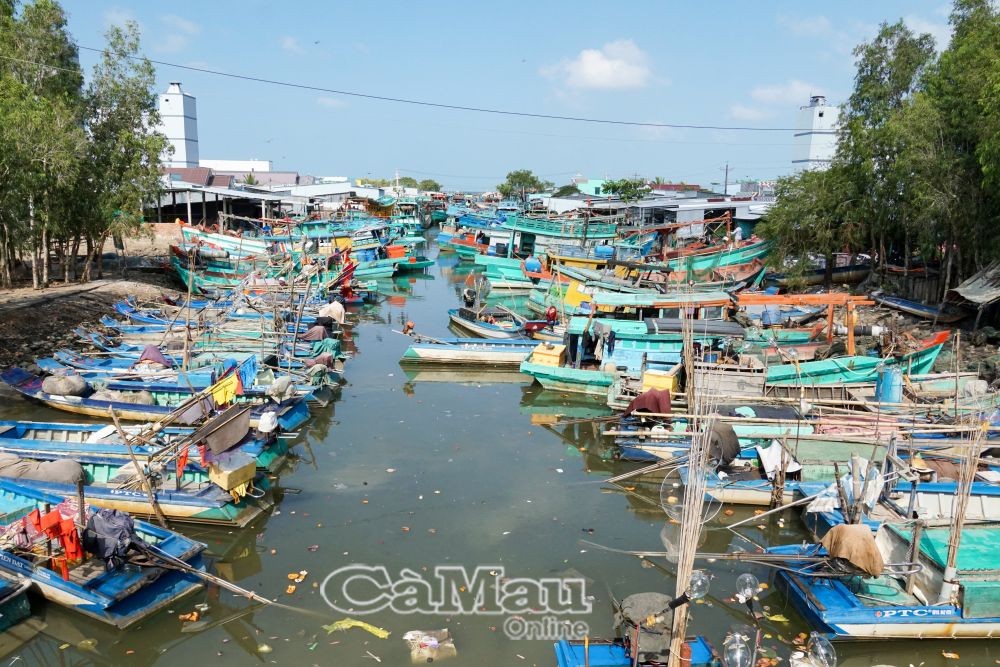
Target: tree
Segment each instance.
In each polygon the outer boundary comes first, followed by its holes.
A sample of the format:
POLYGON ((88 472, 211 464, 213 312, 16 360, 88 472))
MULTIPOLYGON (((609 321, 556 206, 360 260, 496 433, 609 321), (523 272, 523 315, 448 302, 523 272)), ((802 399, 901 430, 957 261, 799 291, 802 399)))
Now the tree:
POLYGON ((424 179, 419 182, 418 187, 419 190, 425 192, 439 192, 443 190, 443 186, 435 180, 431 179, 424 179))
POLYGON ((902 21, 892 24, 883 23, 877 35, 871 42, 859 45, 854 51, 858 63, 854 89, 842 113, 837 155, 835 160, 846 179, 852 204, 849 213, 853 218, 867 221, 871 252, 884 267, 891 247, 886 241, 908 234, 902 222, 902 203, 905 196, 905 177, 894 166, 905 146, 901 143, 897 126, 903 109, 919 88, 921 77, 935 55, 933 40, 929 35, 915 35, 902 21))
POLYGON ((540 192, 553 188, 554 184, 548 181, 542 180, 535 176, 532 170, 514 170, 507 174, 505 182, 497 186, 497 191, 506 199, 516 198, 523 202, 527 201, 527 195, 540 192))
POLYGON ((256 178, 253 173, 247 173, 242 180, 242 184, 250 186, 259 185, 259 181, 256 178))
POLYGON ((160 156, 167 145, 166 137, 157 131, 160 121, 153 91, 154 71, 149 60, 140 56, 140 39, 137 25, 129 20, 123 29, 114 25, 106 34, 107 46, 94 70, 87 94, 87 127, 90 138, 88 162, 92 197, 92 208, 85 227, 90 250, 82 279, 89 280, 91 260, 100 253, 107 238, 112 235, 133 235, 140 231, 145 204, 160 193, 160 156))
POLYGON ((0 283, 9 287, 12 279, 11 268, 17 257, 27 254, 30 260, 33 287, 38 288, 48 283, 50 247, 55 238, 63 248, 63 240, 72 227, 71 218, 66 215, 76 195, 71 186, 83 156, 81 87, 82 79, 76 49, 66 30, 66 18, 61 6, 51 0, 37 0, 27 5, 16 17, 14 2, 0 4, 0 51, 13 56, 0 62, 0 85, 4 102, 0 111, 0 143, 3 149, 0 153, 0 251, 0 283))
POLYGON ((578 187, 575 183, 571 183, 562 186, 555 190, 552 197, 567 197, 574 194, 580 194, 580 191, 578 187))
POLYGON ((604 182, 601 188, 604 193, 614 195, 620 199, 623 203, 628 204, 641 200, 650 190, 644 179, 630 179, 624 178, 619 180, 608 180, 604 182))

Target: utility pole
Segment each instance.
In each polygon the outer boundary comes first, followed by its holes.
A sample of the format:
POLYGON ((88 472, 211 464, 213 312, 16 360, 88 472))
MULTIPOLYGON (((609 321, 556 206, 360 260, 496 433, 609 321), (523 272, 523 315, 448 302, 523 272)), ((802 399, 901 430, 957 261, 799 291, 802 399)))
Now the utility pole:
POLYGON ((729 166, 728 161, 725 166, 725 172, 724 185, 723 196, 728 195, 728 180, 729 166))

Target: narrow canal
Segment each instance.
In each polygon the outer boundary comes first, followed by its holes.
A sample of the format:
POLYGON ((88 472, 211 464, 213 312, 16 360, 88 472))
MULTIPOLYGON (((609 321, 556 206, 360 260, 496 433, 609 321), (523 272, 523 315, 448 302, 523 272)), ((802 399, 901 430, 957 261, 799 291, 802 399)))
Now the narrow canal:
MULTIPOLYGON (((531 385, 515 373, 490 375, 404 370, 397 364, 409 341, 397 332, 407 320, 429 336, 448 336, 446 309, 454 307, 471 268, 444 254, 425 274, 381 282, 387 298, 379 305, 356 311, 345 384, 335 404, 315 411, 295 449, 297 457, 279 476, 277 509, 260 524, 243 531, 181 528, 210 545, 219 574, 292 608, 255 607, 229 593, 208 589, 160 614, 136 630, 120 634, 57 606, 38 604, 33 624, 1 638, 0 654, 8 664, 43 665, 242 665, 253 664, 365 666, 410 664, 410 650, 402 638, 407 631, 449 629, 458 652, 451 665, 554 665, 551 640, 511 640, 504 631, 510 614, 402 613, 387 609, 368 614, 336 612, 324 601, 323 580, 348 565, 383 566, 395 582, 404 570, 429 580, 437 566, 484 567, 491 586, 517 578, 571 578, 585 580, 588 612, 561 614, 559 621, 586 622, 591 638, 612 637, 612 599, 647 590, 673 594, 672 564, 661 556, 647 561, 612 550, 663 550, 677 531, 660 507, 660 498, 676 493, 670 481, 638 479, 615 491, 602 484, 603 479, 638 466, 611 462, 597 423, 552 426, 554 414, 582 420, 607 413, 598 403, 578 403, 531 385), (330 632, 323 627, 348 616, 392 632, 383 640, 360 628, 330 632), (177 618, 201 603, 209 605, 200 622, 184 624, 177 618), (306 570, 305 580, 294 584, 288 575, 306 570)), ((993 642, 838 644, 842 665, 992 665, 1000 663, 1000 649, 993 642)), ((692 629, 720 646, 728 627, 750 622, 745 608, 732 600, 737 575, 750 569, 737 563, 705 563, 713 578, 708 596, 692 606, 692 629)), ((805 537, 796 514, 747 526, 738 536, 724 526, 752 514, 743 508, 729 513, 710 507, 701 552, 725 552, 737 546, 794 542, 805 537)), ((769 587, 760 593, 765 614, 762 644, 787 663, 792 638, 808 629, 775 589, 767 571, 754 571, 769 587)), ((68 416, 11 399, 0 404, 0 418, 65 420, 68 416)), ((337 606, 349 606, 330 584, 324 592, 337 606)))

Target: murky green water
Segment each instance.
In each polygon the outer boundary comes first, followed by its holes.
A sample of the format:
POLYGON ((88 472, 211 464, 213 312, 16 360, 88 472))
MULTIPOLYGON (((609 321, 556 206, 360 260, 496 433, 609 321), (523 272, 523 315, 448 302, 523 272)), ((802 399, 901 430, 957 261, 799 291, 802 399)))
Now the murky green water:
MULTIPOLYGON (((505 616, 401 614, 387 611, 356 617, 391 631, 389 639, 379 639, 359 629, 329 634, 321 627, 346 615, 329 610, 319 591, 327 574, 351 564, 383 565, 394 575, 406 567, 420 574, 438 565, 503 567, 505 577, 585 577, 593 604, 591 613, 566 617, 588 623, 593 638, 612 635, 610 593, 619 598, 638 592, 675 590, 670 563, 660 558, 645 564, 637 558, 583 544, 584 539, 616 549, 661 549, 665 515, 659 507, 660 481, 630 482, 629 491, 605 489, 601 480, 637 466, 606 461, 598 426, 588 423, 556 428, 532 424, 532 415, 559 414, 583 417, 602 413, 597 403, 567 404, 565 398, 528 385, 514 374, 450 377, 440 372, 407 373, 396 364, 409 340, 395 332, 409 319, 427 336, 448 336, 446 309, 455 305, 470 268, 444 256, 427 274, 383 283, 389 299, 377 307, 360 311, 351 342, 356 354, 347 365, 347 382, 337 403, 316 413, 295 450, 298 457, 280 476, 279 508, 257 527, 242 531, 183 529, 208 544, 219 560, 217 570, 246 588, 306 611, 254 607, 228 593, 209 589, 123 634, 51 605, 38 604, 37 632, 0 638, 0 659, 9 664, 18 657, 27 665, 135 664, 140 665, 373 665, 409 664, 409 650, 401 638, 407 630, 449 628, 459 652, 452 665, 554 665, 551 641, 509 641, 501 630, 505 616), (187 632, 176 617, 204 600, 211 606, 200 632, 187 632), (287 574, 305 569, 310 574, 289 596, 287 574)), ((846 665, 994 665, 1000 658, 1000 650, 986 642, 913 642, 837 646, 846 665), (944 659, 942 649, 960 653, 960 661, 944 659)), ((729 625, 748 622, 745 612, 729 599, 742 564, 714 563, 706 567, 715 575, 709 597, 693 607, 693 629, 719 644, 729 625)), ((780 643, 806 628, 778 594, 769 588, 761 597, 770 614, 787 616, 789 623, 765 622, 764 646, 776 646, 785 659, 791 649, 780 643)), ((750 526, 743 534, 759 543, 791 542, 803 538, 797 516, 788 515, 785 525, 750 526)), ((705 533, 701 551, 724 552, 739 538, 721 525, 748 515, 739 509, 732 517, 716 516, 705 533)), ((65 414, 7 401, 0 405, 3 418, 67 419, 65 414)))

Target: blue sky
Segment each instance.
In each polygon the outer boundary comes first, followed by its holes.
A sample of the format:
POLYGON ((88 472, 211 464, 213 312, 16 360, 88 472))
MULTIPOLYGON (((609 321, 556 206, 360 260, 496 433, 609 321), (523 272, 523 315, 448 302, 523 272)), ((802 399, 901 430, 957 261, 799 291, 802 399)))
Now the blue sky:
MULTIPOLYGON (((904 19, 913 29, 934 34, 941 46, 948 38, 948 5, 940 0, 845 1, 834 3, 770 2, 509 2, 504 4, 467 2, 350 3, 297 0, 293 2, 119 2, 99 0, 65 0, 70 32, 82 46, 101 46, 108 25, 128 19, 138 21, 148 57, 179 64, 327 88, 485 108, 646 122, 727 126, 794 127, 796 110, 814 93, 840 104, 850 92, 854 71, 851 48, 874 34, 880 22, 904 19)), ((197 98, 201 158, 272 159, 276 167, 317 175, 390 176, 397 167, 402 175, 435 178, 450 189, 489 190, 512 169, 527 168, 559 184, 579 173, 594 178, 640 175, 705 184, 722 181, 724 164, 730 163, 730 178, 772 178, 790 171, 792 132, 754 132, 628 127, 511 117, 412 106, 236 80, 157 65, 158 89, 177 79, 197 98)), ((97 55, 83 50, 80 58, 88 71, 97 55)))

